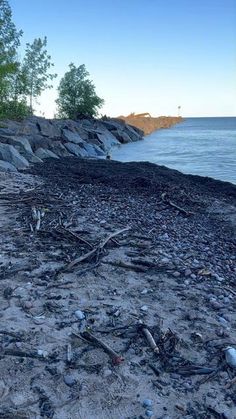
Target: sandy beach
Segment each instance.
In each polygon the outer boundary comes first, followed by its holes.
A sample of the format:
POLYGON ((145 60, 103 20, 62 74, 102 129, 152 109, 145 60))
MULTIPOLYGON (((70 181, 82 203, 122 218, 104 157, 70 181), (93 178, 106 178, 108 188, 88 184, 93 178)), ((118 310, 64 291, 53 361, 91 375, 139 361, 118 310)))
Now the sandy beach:
POLYGON ((155 418, 233 418, 235 414, 235 370, 226 364, 224 348, 236 345, 235 284, 236 265, 235 258, 235 219, 236 187, 231 184, 194 176, 188 176, 166 168, 147 163, 125 163, 69 158, 55 162, 51 160, 45 165, 37 165, 21 173, 1 174, 0 184, 1 262, 1 343, 0 418, 97 418, 144 418, 150 415, 155 418), (145 328, 151 335, 158 350, 153 350, 145 333, 145 328))

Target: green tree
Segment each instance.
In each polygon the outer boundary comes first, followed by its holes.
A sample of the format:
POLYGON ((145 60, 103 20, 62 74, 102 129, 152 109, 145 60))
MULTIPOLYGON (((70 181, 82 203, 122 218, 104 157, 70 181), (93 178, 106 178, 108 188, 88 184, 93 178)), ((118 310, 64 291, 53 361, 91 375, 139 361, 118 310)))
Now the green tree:
POLYGON ((98 110, 103 104, 104 100, 98 97, 95 91, 95 87, 92 81, 88 78, 89 74, 86 69, 84 64, 77 67, 72 63, 69 66, 69 71, 65 73, 59 84, 58 91, 59 95, 56 101, 58 106, 59 116, 63 118, 67 117, 71 119, 76 119, 80 113, 89 116, 94 116, 97 114, 98 110))
POLYGON ((45 89, 54 87, 51 85, 52 80, 58 75, 49 72, 54 65, 51 61, 51 57, 48 53, 46 48, 47 46, 47 39, 45 36, 43 39, 39 38, 35 39, 32 44, 26 43, 26 51, 21 71, 21 81, 23 84, 22 89, 29 98, 29 104, 31 112, 33 112, 33 99, 36 99, 45 89))
POLYGON ((20 39, 22 35, 23 31, 17 31, 16 27, 12 20, 12 13, 11 9, 7 0, 0 0, 0 97, 1 103, 9 98, 11 91, 11 78, 13 74, 17 71, 17 49, 20 44, 20 39))

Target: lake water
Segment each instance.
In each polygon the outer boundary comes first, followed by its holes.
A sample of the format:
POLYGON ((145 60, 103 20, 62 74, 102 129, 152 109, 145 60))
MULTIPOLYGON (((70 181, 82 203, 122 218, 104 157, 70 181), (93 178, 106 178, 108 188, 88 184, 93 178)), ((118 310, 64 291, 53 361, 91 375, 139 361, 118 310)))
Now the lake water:
POLYGON ((144 141, 126 144, 112 150, 112 159, 125 162, 132 161, 147 161, 172 168, 188 174, 195 174, 231 182, 236 184, 236 117, 217 117, 213 118, 187 118, 182 122, 169 129, 161 129, 145 137, 144 141))

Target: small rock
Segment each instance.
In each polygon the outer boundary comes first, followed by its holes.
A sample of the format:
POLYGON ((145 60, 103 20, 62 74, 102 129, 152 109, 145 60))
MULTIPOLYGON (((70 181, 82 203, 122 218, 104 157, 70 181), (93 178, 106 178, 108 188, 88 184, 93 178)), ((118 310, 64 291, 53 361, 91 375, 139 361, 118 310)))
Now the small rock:
POLYGON ((112 370, 111 370, 107 368, 108 369, 104 369, 103 373, 103 377, 105 378, 110 376, 111 374, 112 376, 112 370))
POLYGON ((142 404, 144 408, 145 407, 151 407, 153 403, 154 402, 150 399, 145 399, 142 404))
POLYGON ((141 311, 146 312, 148 311, 148 307, 145 305, 143 305, 140 309, 141 311))
POLYGON ((227 347, 225 350, 225 355, 226 361, 230 367, 236 368, 236 349, 232 347, 227 347))
POLYGON ((165 257, 161 259, 161 262, 165 264, 168 264, 169 263, 169 259, 166 257, 165 257))
POLYGON ((148 293, 148 289, 146 288, 142 290, 141 293, 143 295, 147 294, 148 293))
POLYGON ((221 303, 214 299, 213 299, 209 302, 211 302, 211 305, 213 309, 218 310, 222 308, 223 307, 222 303, 221 303))
POLYGON ((184 274, 186 277, 191 275, 192 273, 193 272, 189 269, 186 269, 184 273, 184 274))
POLYGON ((42 349, 38 349, 37 353, 38 355, 44 357, 42 358, 46 358, 48 355, 48 351, 42 349))
POLYGON ((223 317, 219 316, 218 319, 221 324, 226 327, 228 327, 228 323, 226 319, 223 317))
POLYGON ((175 272, 174 271, 172 275, 177 278, 178 277, 181 275, 180 272, 176 271, 175 272))
POLYGON ((145 412, 145 414, 147 417, 151 417, 155 414, 154 413, 152 410, 147 409, 145 412))
POLYGON ((74 313, 78 320, 82 320, 85 319, 85 314, 80 310, 76 310, 75 313, 74 313))
POLYGON ((164 233, 160 238, 164 240, 169 240, 169 236, 168 233, 164 233))
POLYGON ((70 387, 71 387, 76 384, 77 381, 76 380, 72 375, 66 374, 68 375, 64 375, 63 379, 64 379, 65 384, 70 387))
POLYGON ((28 310, 32 308, 33 307, 33 303, 31 301, 28 301, 24 302, 24 308, 28 310))

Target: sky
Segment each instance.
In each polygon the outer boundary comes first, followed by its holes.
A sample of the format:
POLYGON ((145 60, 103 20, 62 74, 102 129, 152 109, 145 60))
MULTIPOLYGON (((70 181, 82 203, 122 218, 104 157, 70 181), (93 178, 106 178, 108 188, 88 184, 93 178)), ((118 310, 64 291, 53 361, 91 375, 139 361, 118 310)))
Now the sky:
POLYGON ((24 32, 21 50, 22 57, 26 42, 32 42, 34 38, 47 36, 49 52, 55 65, 55 72, 59 75, 54 83, 54 88, 43 93, 36 108, 38 114, 53 117, 56 111, 55 101, 58 83, 68 69, 68 65, 72 62, 77 66, 85 64, 96 87, 96 93, 106 101, 99 113, 111 116, 126 115, 132 112, 149 112, 152 116, 167 115, 177 115, 177 108, 181 105, 181 115, 187 117, 210 116, 236 116, 236 0, 66 0, 9 0, 15 25, 24 32))

